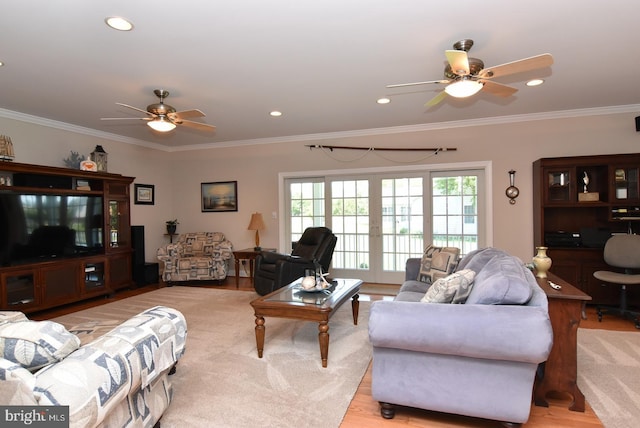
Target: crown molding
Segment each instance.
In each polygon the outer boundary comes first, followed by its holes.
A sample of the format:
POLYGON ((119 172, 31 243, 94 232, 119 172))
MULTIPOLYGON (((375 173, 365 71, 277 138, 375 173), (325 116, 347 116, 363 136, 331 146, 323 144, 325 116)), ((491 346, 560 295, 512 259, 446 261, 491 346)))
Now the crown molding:
POLYGON ((227 141, 194 145, 176 146, 167 146, 149 141, 137 139, 36 116, 0 108, 0 117, 11 119, 104 139, 111 141, 115 141, 167 152, 174 152, 269 144, 293 142, 307 142, 331 139, 339 139, 370 136, 420 132, 468 127, 509 124, 534 121, 549 120, 616 114, 633 113, 640 111, 640 104, 612 106, 582 109, 567 110, 463 120, 390 127, 300 135, 242 140, 227 141))

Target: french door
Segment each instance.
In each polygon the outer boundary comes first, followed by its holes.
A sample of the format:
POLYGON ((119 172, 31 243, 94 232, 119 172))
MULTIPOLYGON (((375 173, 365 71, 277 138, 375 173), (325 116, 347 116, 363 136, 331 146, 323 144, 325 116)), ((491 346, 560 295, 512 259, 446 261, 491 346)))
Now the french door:
POLYGON ((286 196, 288 206, 286 223, 287 233, 293 241, 297 240, 306 227, 327 225, 338 238, 331 265, 331 275, 335 277, 355 277, 368 282, 389 283, 402 283, 406 260, 410 257, 420 257, 427 243, 444 246, 456 246, 466 253, 478 247, 484 241, 481 217, 484 210, 482 200, 478 195, 483 193, 484 175, 482 170, 460 171, 421 171, 400 173, 359 175, 355 174, 293 179, 288 179, 286 196))

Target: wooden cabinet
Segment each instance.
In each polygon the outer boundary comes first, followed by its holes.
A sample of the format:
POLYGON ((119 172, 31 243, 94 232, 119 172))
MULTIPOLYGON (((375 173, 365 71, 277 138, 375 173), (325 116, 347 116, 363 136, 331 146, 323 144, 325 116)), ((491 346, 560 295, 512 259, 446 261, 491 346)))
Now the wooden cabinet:
MULTIPOLYGON (((640 154, 623 154, 619 155, 584 156, 540 159, 533 163, 534 217, 534 245, 550 247, 547 253, 553 262, 552 272, 591 296, 595 304, 617 304, 619 300, 619 286, 603 285, 593 277, 593 272, 604 269, 613 270, 603 260, 603 246, 608 236, 613 233, 640 233, 640 154)), ((640 304, 640 292, 631 289, 631 304, 640 304)))
POLYGON ((0 256, 0 309, 32 312, 102 295, 133 285, 130 213, 130 185, 135 178, 121 175, 6 162, 1 162, 0 175, 5 178, 0 186, 0 256))

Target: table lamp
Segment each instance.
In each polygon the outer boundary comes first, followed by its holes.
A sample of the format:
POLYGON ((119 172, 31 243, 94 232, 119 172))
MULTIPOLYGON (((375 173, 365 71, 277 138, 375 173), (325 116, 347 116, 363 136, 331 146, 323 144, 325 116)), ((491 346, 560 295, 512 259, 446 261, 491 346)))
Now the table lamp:
POLYGON ((256 230, 255 237, 255 244, 254 251, 261 251, 260 243, 259 230, 264 230, 266 227, 261 213, 256 212, 251 215, 251 220, 247 230, 256 230))

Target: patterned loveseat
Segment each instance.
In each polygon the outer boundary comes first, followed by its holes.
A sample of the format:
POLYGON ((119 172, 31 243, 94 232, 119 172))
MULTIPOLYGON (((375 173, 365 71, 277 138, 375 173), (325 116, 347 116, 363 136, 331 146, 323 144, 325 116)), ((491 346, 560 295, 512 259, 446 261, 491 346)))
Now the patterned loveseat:
POLYGON ((158 249, 157 254, 158 259, 164 263, 162 278, 165 282, 189 281, 198 280, 224 280, 227 276, 229 260, 232 256, 232 243, 226 240, 225 236, 219 232, 193 232, 181 234, 176 243, 166 245, 158 249))
POLYGON ((4 405, 27 406, 69 406, 69 426, 73 428, 98 427, 153 427, 159 420, 171 401, 173 393, 169 375, 184 352, 187 332, 186 320, 178 310, 162 306, 157 306, 138 314, 99 337, 81 346, 80 338, 60 324, 50 321, 30 321, 21 312, 0 312, 0 402, 4 405))

